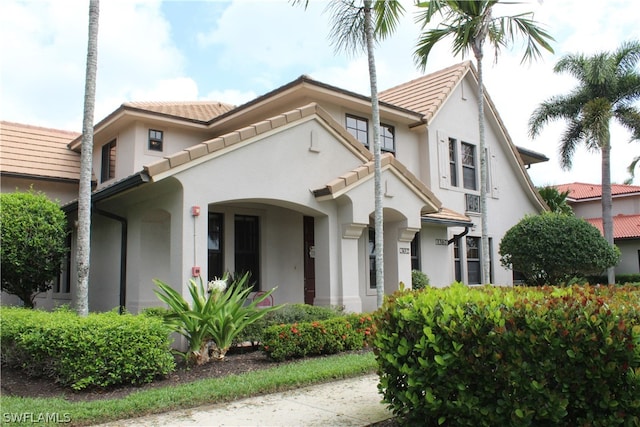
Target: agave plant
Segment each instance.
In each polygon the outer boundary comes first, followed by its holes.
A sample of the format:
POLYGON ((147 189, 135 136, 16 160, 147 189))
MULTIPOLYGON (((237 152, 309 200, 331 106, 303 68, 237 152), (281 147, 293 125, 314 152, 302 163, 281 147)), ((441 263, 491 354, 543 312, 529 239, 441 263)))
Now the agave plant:
POLYGON ((228 277, 226 273, 223 279, 216 280, 205 285, 201 279, 191 279, 188 286, 193 302, 193 306, 179 293, 169 285, 156 278, 154 282, 160 289, 154 291, 160 300, 168 304, 172 311, 166 318, 167 324, 188 340, 188 349, 185 355, 187 361, 200 365, 210 361, 210 349, 214 359, 223 360, 234 339, 244 328, 261 318, 271 311, 278 310, 281 306, 261 308, 257 306, 260 302, 269 297, 276 288, 262 294, 246 305, 246 301, 252 289, 244 286, 249 274, 225 287, 222 282, 227 283, 228 277))

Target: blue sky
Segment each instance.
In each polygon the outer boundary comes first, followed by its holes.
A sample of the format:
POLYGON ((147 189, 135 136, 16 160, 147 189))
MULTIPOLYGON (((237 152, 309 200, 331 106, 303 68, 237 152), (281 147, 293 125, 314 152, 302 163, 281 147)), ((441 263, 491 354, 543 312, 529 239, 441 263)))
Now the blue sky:
MULTIPOLYGON (((134 0, 102 0, 100 18, 96 122, 127 101, 169 100, 180 101, 212 99, 239 105, 305 74, 326 83, 367 95, 369 91, 366 58, 362 55, 336 54, 327 40, 329 14, 323 13, 327 1, 311 1, 308 10, 292 6, 284 0, 184 1, 134 0)), ((497 65, 493 64, 491 51, 485 54, 485 84, 515 144, 546 154, 551 159, 548 163, 533 166, 529 172, 537 185, 571 182, 600 182, 599 155, 581 149, 574 159, 574 168, 568 172, 561 170, 557 160, 557 139, 563 128, 563 123, 550 125, 536 140, 529 139, 526 131, 527 119, 538 104, 550 96, 568 92, 574 84, 572 78, 552 73, 553 64, 565 53, 588 53, 615 49, 625 40, 640 39, 640 4, 633 0, 546 0, 502 7, 495 14, 534 11, 536 20, 544 24, 555 39, 555 55, 547 54, 533 65, 520 65, 521 45, 501 52, 497 65)), ((1 0, 0 8, 0 119, 75 131, 81 130, 88 17, 88 1, 36 0, 1 0)), ((413 61, 412 54, 419 28, 414 22, 412 2, 408 1, 406 15, 397 33, 379 46, 376 52, 379 90, 385 89, 421 75, 413 61)), ((628 143, 629 135, 618 127, 613 127, 613 182, 622 182, 626 177, 625 169, 631 158, 640 154, 640 142, 628 143)), ((449 53, 450 46, 447 41, 433 52, 426 72, 432 72, 461 61, 449 53)))

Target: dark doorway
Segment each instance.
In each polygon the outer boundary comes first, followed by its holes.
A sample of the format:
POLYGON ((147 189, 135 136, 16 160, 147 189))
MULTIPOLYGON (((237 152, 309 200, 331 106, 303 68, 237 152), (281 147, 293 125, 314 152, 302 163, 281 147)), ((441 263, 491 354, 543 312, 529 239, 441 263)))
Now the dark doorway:
POLYGON ((254 291, 260 291, 260 259, 259 246, 260 242, 259 235, 259 218, 256 216, 242 215, 235 215, 235 274, 242 275, 248 272, 250 273, 250 277, 249 281, 253 284, 254 291))
POLYGON ((304 301, 306 304, 313 305, 315 297, 315 253, 314 230, 314 217, 304 216, 303 221, 304 257, 304 301))

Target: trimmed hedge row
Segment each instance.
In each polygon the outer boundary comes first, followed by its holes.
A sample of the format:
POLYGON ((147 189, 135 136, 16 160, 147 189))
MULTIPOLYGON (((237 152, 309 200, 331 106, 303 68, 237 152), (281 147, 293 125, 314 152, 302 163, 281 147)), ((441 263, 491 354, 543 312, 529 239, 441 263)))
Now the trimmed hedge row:
POLYGON ((640 425, 640 290, 636 287, 605 287, 577 286, 566 288, 469 288, 459 283, 445 289, 428 288, 418 292, 399 292, 390 297, 375 315, 376 333, 373 342, 381 376, 380 388, 391 409, 409 424, 461 426, 528 426, 551 425, 592 426, 640 425))
POLYGON ((359 350, 366 346, 373 329, 373 321, 371 316, 364 314, 352 314, 321 321, 274 325, 263 332, 263 351, 272 359, 278 361, 315 355, 334 354, 342 351, 359 350))
POLYGON ((315 306, 299 303, 287 304, 278 310, 267 313, 264 317, 249 325, 242 331, 237 339, 238 345, 247 342, 253 343, 254 348, 264 341, 264 331, 273 325, 300 323, 318 321, 343 316, 344 314, 340 309, 320 306, 315 306))
POLYGON ((169 331, 159 318, 148 316, 120 315, 114 312, 97 314, 81 317, 69 310, 59 310, 52 312, 9 307, 0 309, 0 338, 2 365, 22 368, 27 375, 50 378, 64 386, 79 390, 89 387, 104 387, 120 384, 138 384, 150 382, 156 377, 165 376, 174 370, 175 364, 170 348, 169 331))

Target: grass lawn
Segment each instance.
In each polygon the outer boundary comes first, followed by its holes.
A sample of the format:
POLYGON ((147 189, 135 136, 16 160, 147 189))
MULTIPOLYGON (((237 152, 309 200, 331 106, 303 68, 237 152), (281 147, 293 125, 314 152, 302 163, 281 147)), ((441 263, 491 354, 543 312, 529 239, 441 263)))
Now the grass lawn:
POLYGON ((365 353, 348 354, 306 359, 291 364, 225 377, 202 380, 182 385, 135 392, 121 399, 97 400, 86 402, 71 402, 63 399, 25 398, 6 396, 0 396, 0 404, 2 415, 1 424, 32 426, 39 419, 38 425, 56 425, 56 419, 72 426, 89 425, 194 407, 201 405, 229 401, 249 396, 291 389, 322 382, 355 376, 376 371, 376 363, 372 352, 365 353), (21 416, 21 421, 14 422, 21 416))

